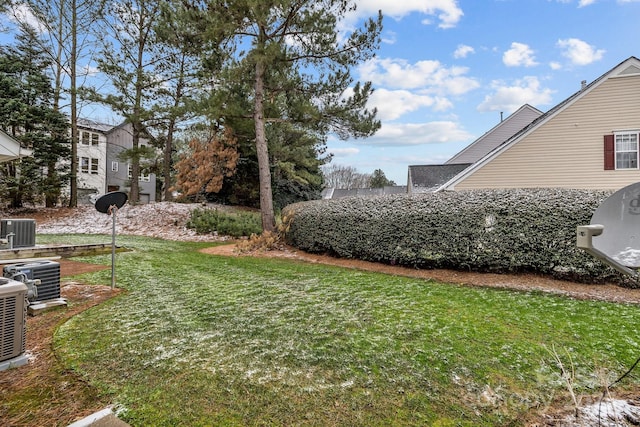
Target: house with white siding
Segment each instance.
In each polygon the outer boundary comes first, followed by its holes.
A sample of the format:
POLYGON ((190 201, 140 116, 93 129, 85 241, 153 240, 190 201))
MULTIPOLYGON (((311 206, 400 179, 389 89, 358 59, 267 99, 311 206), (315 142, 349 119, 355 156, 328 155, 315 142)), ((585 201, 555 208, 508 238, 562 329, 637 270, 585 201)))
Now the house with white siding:
POLYGON ((26 149, 22 147, 20 143, 10 136, 4 132, 0 130, 0 163, 9 161, 17 159, 23 157, 32 155, 32 151, 26 149))
MULTIPOLYGON (((78 141, 77 160, 78 203, 83 204, 90 203, 91 198, 112 191, 121 191, 128 192, 130 187, 131 173, 130 164, 120 156, 123 151, 133 147, 132 126, 126 123, 116 126, 104 124, 81 118, 78 122, 78 141)), ((142 167, 139 179, 140 197, 140 203, 148 203, 156 200, 156 176, 142 167)), ((149 143, 145 140, 140 140, 141 147, 149 143)))
POLYGON ((439 191, 447 190, 451 191, 494 188, 562 188, 616 190, 640 180, 639 158, 640 148, 640 60, 632 56, 589 84, 584 82, 580 90, 508 138, 481 158, 440 186, 439 191))

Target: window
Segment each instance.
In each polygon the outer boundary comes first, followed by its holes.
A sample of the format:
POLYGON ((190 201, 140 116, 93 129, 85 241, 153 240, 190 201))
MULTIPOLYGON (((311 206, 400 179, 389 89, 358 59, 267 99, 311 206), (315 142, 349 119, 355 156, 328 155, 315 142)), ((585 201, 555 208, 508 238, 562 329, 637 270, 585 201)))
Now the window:
POLYGON ((91 145, 98 145, 99 141, 99 135, 95 133, 91 133, 91 145))
MULTIPOLYGON (((140 170, 140 174, 138 180, 142 182, 150 182, 150 175, 149 171, 145 168, 141 167, 140 170)), ((128 167, 128 178, 131 179, 132 177, 132 171, 131 164, 129 164, 128 167)))
POLYGON ((112 161, 111 166, 111 171, 114 172, 118 172, 119 163, 116 161, 112 161))
POLYGON ((639 167, 639 132, 635 130, 633 131, 624 131, 616 132, 612 135, 605 135, 604 140, 604 170, 626 170, 631 169, 636 171, 639 167))
POLYGON ((638 133, 636 132, 615 133, 616 169, 638 169, 638 133))
POLYGON ((80 160, 80 171, 83 173, 89 173, 89 158, 87 157, 81 157, 80 160))
POLYGON ((98 159, 96 158, 91 158, 91 174, 98 174, 98 159))
POLYGON ((81 144, 85 145, 89 145, 90 141, 90 133, 86 131, 83 131, 81 134, 81 144))

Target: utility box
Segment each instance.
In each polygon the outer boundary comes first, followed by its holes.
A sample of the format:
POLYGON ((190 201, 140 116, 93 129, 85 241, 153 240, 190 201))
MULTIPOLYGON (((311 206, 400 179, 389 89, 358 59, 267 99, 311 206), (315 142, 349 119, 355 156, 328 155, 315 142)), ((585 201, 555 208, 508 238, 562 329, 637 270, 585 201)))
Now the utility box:
POLYGON ((34 219, 26 219, 20 218, 18 219, 4 219, 0 220, 0 239, 6 239, 9 243, 10 249, 24 247, 35 247, 36 231, 36 223, 34 219))
POLYGON ((23 283, 3 278, 0 278, 0 332, 0 362, 19 357, 25 351, 26 331, 26 315, 28 302, 26 297, 27 291, 27 286, 23 283))
POLYGON ((57 299, 61 297, 60 286, 60 263, 53 261, 46 260, 41 261, 8 265, 4 267, 3 276, 14 280, 24 282, 27 280, 40 280, 40 284, 36 286, 37 290, 37 294, 31 302, 42 302, 57 299))

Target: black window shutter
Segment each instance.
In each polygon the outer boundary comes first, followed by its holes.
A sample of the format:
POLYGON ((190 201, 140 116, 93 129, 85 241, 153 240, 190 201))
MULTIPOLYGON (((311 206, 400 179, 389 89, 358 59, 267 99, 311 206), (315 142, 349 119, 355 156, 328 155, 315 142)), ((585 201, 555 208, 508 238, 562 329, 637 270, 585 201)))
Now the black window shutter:
POLYGON ((614 135, 604 135, 604 170, 615 170, 615 148, 614 135))

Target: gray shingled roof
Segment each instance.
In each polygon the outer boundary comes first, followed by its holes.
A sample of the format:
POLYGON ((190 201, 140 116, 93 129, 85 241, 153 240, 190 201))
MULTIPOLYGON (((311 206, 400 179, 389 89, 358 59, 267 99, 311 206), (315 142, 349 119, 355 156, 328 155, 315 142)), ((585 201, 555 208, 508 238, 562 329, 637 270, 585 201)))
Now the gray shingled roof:
POLYGON ((349 197, 368 197, 397 194, 403 194, 407 192, 407 186, 386 186, 382 188, 367 188, 345 189, 330 188, 323 190, 322 195, 323 199, 335 199, 349 197))
POLYGON ((85 129, 88 129, 104 133, 106 133, 113 129, 116 126, 107 124, 101 123, 88 119, 82 118, 78 118, 78 126, 85 129))
POLYGON ((462 163, 459 164, 425 165, 417 165, 409 166, 409 176, 408 185, 411 185, 409 192, 427 192, 435 190, 462 171, 471 165, 471 163, 462 163))

